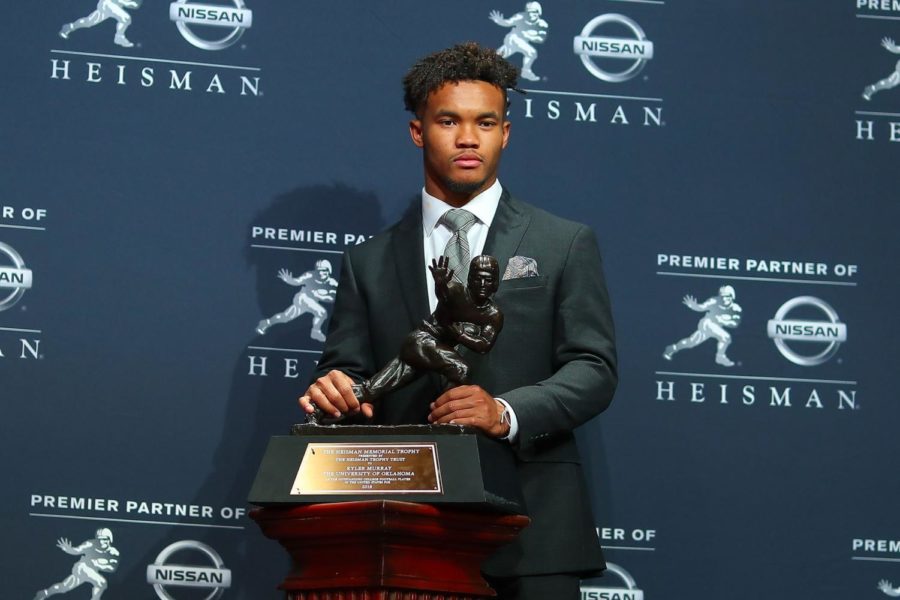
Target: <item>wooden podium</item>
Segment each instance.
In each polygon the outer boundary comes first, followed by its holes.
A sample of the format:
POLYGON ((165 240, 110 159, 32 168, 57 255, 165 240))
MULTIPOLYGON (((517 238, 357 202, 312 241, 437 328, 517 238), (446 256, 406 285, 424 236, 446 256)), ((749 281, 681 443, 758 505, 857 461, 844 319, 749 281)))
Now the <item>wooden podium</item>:
MULTIPOLYGON (((287 600, 472 600, 496 596, 479 571, 483 562, 501 546, 512 541, 527 524, 515 475, 514 457, 507 446, 467 429, 451 426, 356 427, 320 428, 301 426, 290 436, 275 436, 271 440, 250 495, 250 502, 260 506, 249 513, 267 537, 277 540, 292 557, 291 571, 279 587, 285 591, 287 600), (372 456, 389 457, 386 463, 403 464, 394 454, 425 446, 438 474, 429 478, 441 491, 428 490, 426 485, 416 492, 387 489, 398 484, 385 471, 385 462, 369 464, 372 456), (310 473, 310 463, 320 463, 329 450, 341 457, 316 473, 310 473), (331 486, 360 488, 329 494, 320 487, 327 478, 331 486), (305 478, 317 483, 311 491, 304 492, 298 482, 305 478), (368 479, 356 476, 370 468, 378 474, 368 479), (353 470, 335 474, 336 464, 353 470), (387 481, 382 490, 367 489, 387 481), (373 455, 371 447, 385 449, 373 455)), ((402 466, 395 473, 420 467, 402 466)))
POLYGON ((465 509, 389 500, 372 500, 291 507, 271 507, 255 509, 250 513, 266 536, 278 540, 292 557, 291 571, 280 586, 288 600, 468 600, 493 597, 495 593, 481 576, 480 567, 484 560, 500 546, 511 541, 528 522, 526 516, 497 514, 474 509, 465 509))

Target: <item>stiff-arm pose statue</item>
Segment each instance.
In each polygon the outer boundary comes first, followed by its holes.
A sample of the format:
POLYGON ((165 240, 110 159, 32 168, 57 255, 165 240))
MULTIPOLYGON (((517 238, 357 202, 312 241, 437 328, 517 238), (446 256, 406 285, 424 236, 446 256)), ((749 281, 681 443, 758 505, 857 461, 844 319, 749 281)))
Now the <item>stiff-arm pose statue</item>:
MULTIPOLYGON (((492 348, 503 325, 503 316, 492 298, 499 284, 499 267, 495 257, 480 255, 471 260, 467 287, 453 280, 454 271, 449 268, 449 259, 444 255, 433 261, 429 268, 434 280, 438 304, 434 312, 407 335, 397 356, 371 378, 353 386, 354 394, 360 402, 370 406, 383 396, 407 384, 427 372, 439 372, 447 381, 449 388, 468 384, 469 367, 457 349, 458 345, 484 355, 492 348)), ((310 422, 316 422, 323 417, 322 410, 311 414, 310 422)), ((370 408, 362 411, 368 416, 370 408)))

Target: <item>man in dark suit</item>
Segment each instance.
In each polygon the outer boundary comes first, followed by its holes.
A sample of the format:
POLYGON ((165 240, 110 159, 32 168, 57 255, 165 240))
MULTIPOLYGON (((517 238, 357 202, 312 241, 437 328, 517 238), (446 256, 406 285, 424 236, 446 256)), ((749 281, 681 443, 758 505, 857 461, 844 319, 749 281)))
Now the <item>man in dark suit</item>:
POLYGON ((504 599, 578 599, 579 577, 597 574, 604 568, 573 430, 605 409, 611 401, 617 381, 613 326, 595 237, 587 227, 557 217, 517 200, 496 180, 500 157, 509 140, 510 124, 506 118, 507 90, 516 88, 516 68, 493 52, 470 42, 430 55, 414 65, 404 80, 406 106, 416 116, 409 124, 412 141, 423 150, 425 184, 421 211, 412 211, 393 227, 345 253, 336 302, 317 376, 300 400, 301 408, 311 413, 316 405, 333 416, 358 413, 384 424, 454 423, 476 427, 491 436, 509 441, 516 455, 520 482, 532 522, 515 541, 489 560, 483 570, 504 599), (426 318, 437 304, 427 267, 440 253, 456 254, 462 246, 469 256, 486 253, 498 259, 503 278, 494 297, 504 316, 504 326, 491 352, 482 356, 461 347, 460 352, 470 364, 469 384, 444 391, 444 383, 432 373, 389 395, 375 407, 358 401, 351 387, 371 376, 396 356, 406 335, 426 318))

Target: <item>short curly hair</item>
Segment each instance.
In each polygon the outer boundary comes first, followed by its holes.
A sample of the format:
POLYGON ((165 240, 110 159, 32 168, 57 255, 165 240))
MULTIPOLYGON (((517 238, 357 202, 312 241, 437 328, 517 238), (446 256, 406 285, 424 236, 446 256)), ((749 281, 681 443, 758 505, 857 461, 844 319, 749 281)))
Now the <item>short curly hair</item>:
POLYGON ((406 109, 420 117, 420 109, 425 105, 428 95, 438 89, 446 83, 464 81, 484 81, 499 87, 503 91, 505 101, 508 102, 507 89, 517 90, 518 70, 513 64, 498 55, 495 50, 483 47, 474 42, 466 42, 431 54, 416 62, 409 70, 403 79, 404 101, 406 109))

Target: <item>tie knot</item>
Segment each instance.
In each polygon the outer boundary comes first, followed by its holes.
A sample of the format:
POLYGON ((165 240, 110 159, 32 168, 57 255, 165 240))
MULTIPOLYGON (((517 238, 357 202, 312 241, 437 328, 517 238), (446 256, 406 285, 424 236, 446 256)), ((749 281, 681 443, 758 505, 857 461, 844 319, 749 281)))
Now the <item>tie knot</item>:
POLYGON ((463 209, 451 209, 443 214, 439 221, 445 225, 454 232, 467 232, 473 226, 478 218, 472 213, 463 209))

